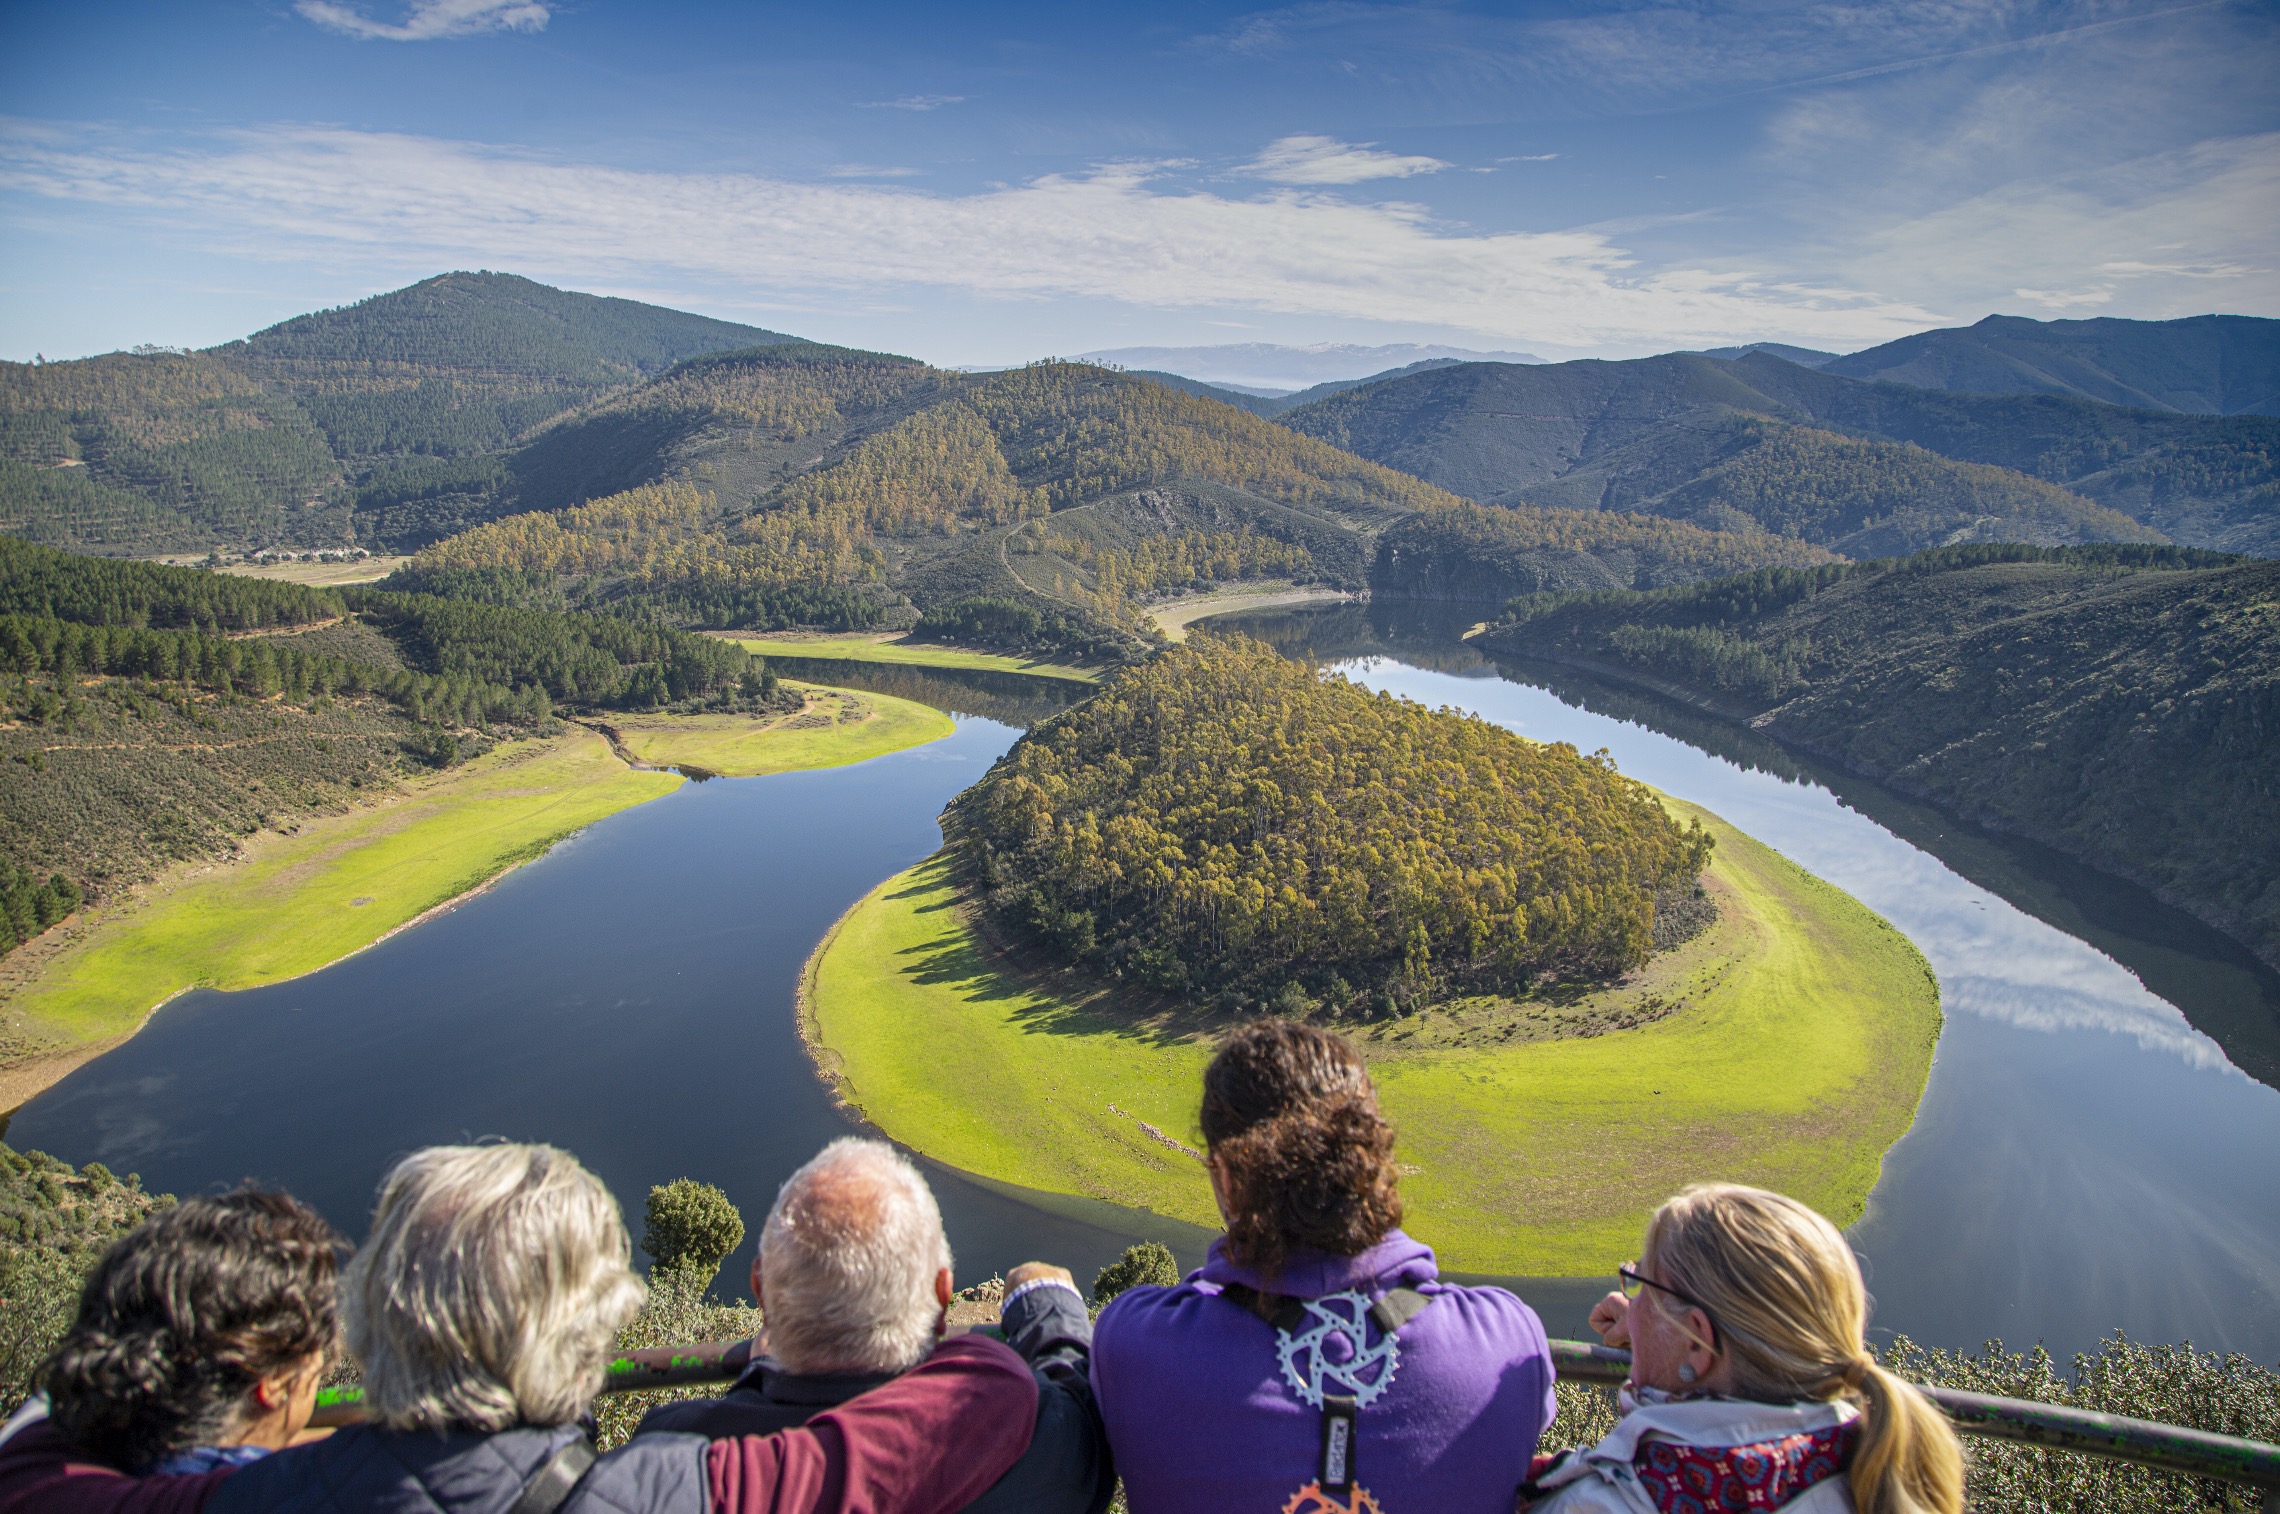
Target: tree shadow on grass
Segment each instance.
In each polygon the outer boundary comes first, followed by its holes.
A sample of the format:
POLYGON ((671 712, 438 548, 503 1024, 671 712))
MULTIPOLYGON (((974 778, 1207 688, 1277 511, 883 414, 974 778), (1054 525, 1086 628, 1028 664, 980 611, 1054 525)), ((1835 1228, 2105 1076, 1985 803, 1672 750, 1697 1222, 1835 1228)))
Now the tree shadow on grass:
POLYGON ((914 983, 955 989, 971 1002, 993 1004, 1025 998, 1011 1013, 1012 1021, 1026 1032, 1068 1036, 1119 1035, 1164 1048, 1207 1037, 1235 1023, 1231 1016, 1121 984, 1105 983, 1075 968, 1053 962, 1041 951, 1009 940, 997 932, 963 887, 956 858, 940 852, 917 869, 910 883, 885 897, 911 903, 914 914, 954 911, 960 925, 955 937, 900 949, 897 971, 914 983))

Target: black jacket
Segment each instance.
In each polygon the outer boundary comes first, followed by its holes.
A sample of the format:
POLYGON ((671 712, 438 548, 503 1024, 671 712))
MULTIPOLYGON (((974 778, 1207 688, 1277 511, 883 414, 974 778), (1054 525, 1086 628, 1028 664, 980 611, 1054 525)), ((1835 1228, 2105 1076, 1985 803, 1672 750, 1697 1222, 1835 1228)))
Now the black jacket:
MULTIPOLYGON (((1005 1309, 1002 1326, 1006 1340, 1032 1367, 1040 1387, 1036 1426, 1029 1450, 988 1492, 966 1507, 965 1514, 1102 1514, 1114 1496, 1115 1474, 1088 1378, 1092 1327, 1081 1297, 1065 1287, 1039 1287, 1026 1292, 1005 1309)), ((890 1374, 801 1375, 787 1372, 771 1359, 761 1358, 720 1398, 669 1403, 651 1410, 640 1422, 633 1445, 652 1435, 675 1434, 712 1438, 769 1433, 806 1424, 807 1420, 887 1380, 890 1374)))
MULTIPOLYGON (((223 1482, 204 1514, 503 1514, 513 1506, 527 1479, 565 1443, 586 1433, 580 1426, 513 1429, 496 1433, 395 1431, 369 1424, 345 1427, 320 1442, 249 1464, 223 1482)), ((668 1435, 640 1448, 621 1448, 589 1471, 559 1514, 710 1514, 704 1439, 668 1435)))

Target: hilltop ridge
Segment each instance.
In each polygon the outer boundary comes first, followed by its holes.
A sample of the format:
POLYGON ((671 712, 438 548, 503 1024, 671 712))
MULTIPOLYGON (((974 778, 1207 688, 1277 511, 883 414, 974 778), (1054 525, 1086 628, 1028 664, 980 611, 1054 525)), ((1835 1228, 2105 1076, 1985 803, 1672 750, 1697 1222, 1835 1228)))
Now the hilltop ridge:
POLYGON ((2234 315, 2206 315, 2159 322, 2110 318, 2050 321, 1992 314, 1972 326, 1923 332, 1819 364, 1824 371, 1846 377, 1984 394, 2066 394, 2128 407, 2216 415, 2280 415, 2280 320, 2234 315))
MULTIPOLYGON (((1786 450, 1779 492, 1825 496, 1834 476, 1800 464, 1817 457, 1842 471, 1904 473, 1948 502, 1943 518, 1926 515, 1902 538, 1858 543, 1869 554, 1975 539, 2021 539, 2047 543, 2163 538, 2221 550, 2280 555, 2280 420, 2262 416, 2197 416, 2129 409, 2068 395, 1964 395, 1807 369, 1760 351, 1730 362, 1699 354, 1533 366, 1465 364, 1370 384, 1279 415, 1277 421, 1485 503, 1627 508, 1691 518, 1718 489, 1698 481, 1754 450, 1760 472, 1786 450), (1959 462, 2009 471, 2009 478, 1952 469, 1959 462), (1906 444, 1932 456, 1890 453, 1876 444, 1906 444), (1793 426, 1825 433, 1811 438, 1790 436, 1793 426)), ((1729 496, 1725 502, 1769 526, 1774 519, 1729 496)), ((1778 511, 1790 506, 1769 496, 1770 474, 1754 487, 1778 511)))

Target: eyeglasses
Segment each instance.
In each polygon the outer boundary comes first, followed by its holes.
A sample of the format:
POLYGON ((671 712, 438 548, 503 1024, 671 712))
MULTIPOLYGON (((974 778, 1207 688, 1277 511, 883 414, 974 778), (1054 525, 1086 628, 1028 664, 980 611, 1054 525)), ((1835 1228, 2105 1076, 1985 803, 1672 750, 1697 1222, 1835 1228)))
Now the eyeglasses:
POLYGON ((1627 1299, 1636 1299, 1643 1288, 1651 1287, 1668 1294, 1688 1305, 1701 1311, 1710 1326, 1713 1340, 1704 1344, 1707 1349, 1716 1350, 1715 1343, 1719 1328, 1714 1316, 1706 1305, 1682 1291, 1651 1279, 1636 1271, 1633 1266, 1626 1265, 1618 1268, 1620 1290, 1627 1299))

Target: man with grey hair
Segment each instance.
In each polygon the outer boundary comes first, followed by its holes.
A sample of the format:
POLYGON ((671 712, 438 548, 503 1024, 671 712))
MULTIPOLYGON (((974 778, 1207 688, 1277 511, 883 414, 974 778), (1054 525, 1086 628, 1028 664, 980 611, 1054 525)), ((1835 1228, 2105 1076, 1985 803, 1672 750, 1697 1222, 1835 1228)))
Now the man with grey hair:
MULTIPOLYGON (((918 1168, 886 1142, 847 1136, 832 1143, 785 1181, 762 1230, 750 1282, 765 1315, 765 1352, 722 1399, 665 1404, 646 1415, 635 1438, 666 1432, 721 1436, 765 1434, 806 1423, 809 1418, 897 1377, 923 1361, 943 1333, 953 1293, 951 1254, 936 1201, 918 1168)), ((1030 1448, 996 1484, 965 1508, 975 1514, 1101 1514, 1113 1496, 1115 1478, 1089 1382, 1090 1325, 1084 1302, 1066 1270, 1029 1262, 1010 1274, 1002 1321, 1006 1339, 1031 1365, 1041 1391, 1030 1448)))

